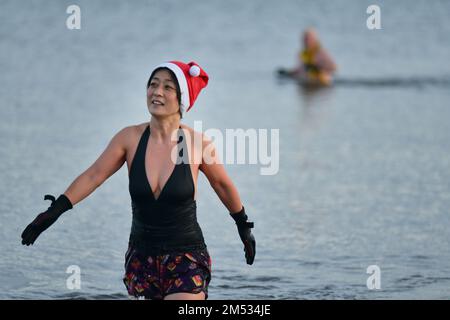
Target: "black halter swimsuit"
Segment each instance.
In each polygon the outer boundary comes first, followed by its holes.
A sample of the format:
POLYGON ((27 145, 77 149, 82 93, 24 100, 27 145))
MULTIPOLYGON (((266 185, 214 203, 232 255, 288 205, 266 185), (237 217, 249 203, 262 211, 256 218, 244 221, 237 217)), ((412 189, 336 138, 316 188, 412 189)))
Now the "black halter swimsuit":
POLYGON ((131 164, 129 176, 129 189, 131 200, 133 217, 129 242, 130 246, 146 255, 155 255, 206 249, 206 247, 201 229, 197 221, 196 212, 196 202, 194 198, 194 185, 189 162, 188 152, 183 130, 178 128, 178 158, 172 173, 162 189, 158 198, 154 197, 145 169, 145 157, 151 127, 147 126, 141 137, 133 160, 131 164))

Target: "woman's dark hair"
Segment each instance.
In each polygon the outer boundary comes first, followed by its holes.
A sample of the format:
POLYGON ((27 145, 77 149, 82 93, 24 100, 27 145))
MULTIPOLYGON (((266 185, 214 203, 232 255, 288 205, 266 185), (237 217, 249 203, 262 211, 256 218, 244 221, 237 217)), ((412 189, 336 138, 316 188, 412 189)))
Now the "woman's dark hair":
POLYGON ((181 92, 179 84, 177 79, 173 71, 166 67, 158 67, 160 68, 156 68, 151 74, 147 83, 147 91, 149 87, 151 82, 151 81, 156 73, 161 70, 167 70, 170 75, 171 79, 175 84, 178 103, 180 107, 179 111, 180 115, 181 119, 182 118, 181 105, 181 92))

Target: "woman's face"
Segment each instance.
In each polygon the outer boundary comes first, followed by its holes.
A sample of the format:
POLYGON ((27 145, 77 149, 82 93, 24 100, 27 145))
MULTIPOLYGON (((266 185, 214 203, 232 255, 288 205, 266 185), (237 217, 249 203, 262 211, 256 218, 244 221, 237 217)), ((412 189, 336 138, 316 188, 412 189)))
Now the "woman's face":
POLYGON ((147 90, 147 104, 150 114, 156 116, 169 116, 175 114, 179 114, 179 108, 180 108, 177 97, 176 84, 172 79, 170 73, 166 70, 158 70, 155 74, 151 81, 147 90))

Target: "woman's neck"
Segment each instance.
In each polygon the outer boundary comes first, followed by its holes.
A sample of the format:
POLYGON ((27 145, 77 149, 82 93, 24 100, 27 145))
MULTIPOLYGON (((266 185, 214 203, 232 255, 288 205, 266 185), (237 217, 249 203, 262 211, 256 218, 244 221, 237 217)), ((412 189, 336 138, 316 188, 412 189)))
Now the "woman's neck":
POLYGON ((158 118, 152 117, 149 123, 151 131, 151 135, 154 141, 163 143, 171 140, 172 133, 180 127, 180 118, 158 118))

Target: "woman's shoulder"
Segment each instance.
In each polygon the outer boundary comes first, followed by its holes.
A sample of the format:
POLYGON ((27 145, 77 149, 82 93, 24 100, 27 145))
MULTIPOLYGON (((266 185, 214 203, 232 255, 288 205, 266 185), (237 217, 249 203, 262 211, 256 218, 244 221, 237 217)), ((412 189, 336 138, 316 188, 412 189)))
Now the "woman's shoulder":
POLYGON ((130 136, 138 135, 142 134, 148 125, 148 122, 144 122, 139 124, 131 125, 124 127, 121 131, 125 134, 123 135, 130 136))
POLYGON ((196 131, 192 128, 184 124, 180 123, 180 128, 183 129, 184 132, 190 134, 191 136, 196 135, 198 135, 202 133, 197 131, 196 131))
POLYGON ((131 125, 124 127, 118 131, 115 135, 114 139, 117 139, 127 146, 131 143, 132 144, 141 136, 145 129, 148 124, 149 123, 140 123, 142 124, 131 125))
POLYGON ((192 144, 194 140, 195 141, 202 141, 202 144, 205 144, 205 142, 211 142, 211 139, 204 134, 203 132, 197 131, 196 131, 192 128, 186 125, 182 124, 180 124, 181 129, 190 136, 192 144))

